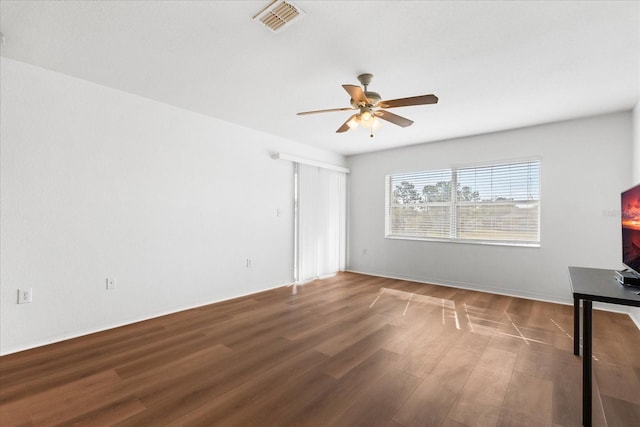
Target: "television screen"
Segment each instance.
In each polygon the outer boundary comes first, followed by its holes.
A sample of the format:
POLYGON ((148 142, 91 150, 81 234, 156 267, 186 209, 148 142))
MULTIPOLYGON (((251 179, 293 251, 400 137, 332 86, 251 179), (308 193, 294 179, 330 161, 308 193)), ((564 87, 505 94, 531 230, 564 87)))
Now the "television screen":
POLYGON ((622 236, 622 247, 623 261, 624 265, 636 273, 640 273, 640 184, 621 193, 621 214, 622 236))

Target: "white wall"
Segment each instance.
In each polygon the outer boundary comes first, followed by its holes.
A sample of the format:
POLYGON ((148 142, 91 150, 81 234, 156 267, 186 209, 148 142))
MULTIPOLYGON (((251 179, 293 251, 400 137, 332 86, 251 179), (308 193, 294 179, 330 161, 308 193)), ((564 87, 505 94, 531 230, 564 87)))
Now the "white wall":
POLYGON ((174 311, 287 284, 293 280, 293 212, 292 163, 270 159, 270 154, 279 151, 332 164, 344 164, 343 157, 39 68, 1 58, 1 97, 0 278, 0 355, 174 311), (17 289, 33 288, 33 303, 17 305, 17 289), (107 291, 105 284, 106 277, 116 277, 116 290, 107 291), (252 268, 246 268, 246 258, 252 258, 252 268))
POLYGON ((621 113, 470 137, 348 157, 348 165, 351 170, 349 193, 349 270, 374 274, 567 303, 572 302, 567 269, 569 265, 609 268, 621 268, 619 208, 620 192, 628 187, 631 180, 631 164, 627 161, 632 149, 632 117, 630 112, 621 113), (454 164, 469 164, 541 156, 541 248, 530 248, 384 239, 385 174, 431 169, 447 168, 454 164))

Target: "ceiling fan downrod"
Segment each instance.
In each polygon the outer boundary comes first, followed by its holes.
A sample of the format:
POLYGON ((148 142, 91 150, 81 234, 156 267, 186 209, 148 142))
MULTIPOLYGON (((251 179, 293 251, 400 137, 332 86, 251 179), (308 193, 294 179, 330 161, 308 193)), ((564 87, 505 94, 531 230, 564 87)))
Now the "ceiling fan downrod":
POLYGON ((373 77, 373 75, 369 73, 365 73, 358 76, 359 83, 360 82, 363 86, 366 93, 367 89, 367 88, 371 81, 373 77))

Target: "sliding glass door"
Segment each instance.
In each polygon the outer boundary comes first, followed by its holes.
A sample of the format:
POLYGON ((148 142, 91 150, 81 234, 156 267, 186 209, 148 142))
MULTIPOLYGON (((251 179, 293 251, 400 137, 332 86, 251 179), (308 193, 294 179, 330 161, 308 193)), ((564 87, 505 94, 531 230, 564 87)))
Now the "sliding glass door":
POLYGON ((318 278, 330 276, 345 269, 346 261, 346 173, 298 163, 295 170, 296 194, 296 245, 295 278, 297 283, 303 283, 318 278))

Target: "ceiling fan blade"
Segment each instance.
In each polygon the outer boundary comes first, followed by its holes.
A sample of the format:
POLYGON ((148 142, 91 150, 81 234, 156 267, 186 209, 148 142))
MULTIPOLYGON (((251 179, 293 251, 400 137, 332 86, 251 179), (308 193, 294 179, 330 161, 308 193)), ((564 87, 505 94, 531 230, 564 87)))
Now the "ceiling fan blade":
POLYGON ((327 109, 310 111, 302 112, 297 113, 297 115, 304 115, 321 113, 330 112, 353 110, 355 109, 352 107, 345 107, 343 108, 339 108, 327 109))
POLYGON ((375 112, 375 116, 385 120, 402 127, 407 127, 414 123, 413 121, 395 114, 384 110, 379 110, 375 112))
POLYGON ((348 118, 336 131, 336 133, 340 133, 348 131, 350 128, 348 125, 349 122, 357 116, 357 114, 354 114, 348 118))
POLYGON ((430 104, 434 104, 438 102, 438 97, 432 94, 426 95, 390 100, 381 101, 379 106, 383 108, 391 108, 407 106, 421 105, 430 104))
POLYGON ((342 85, 342 86, 349 94, 354 101, 359 104, 359 103, 368 104, 368 101, 361 87, 356 85, 350 85, 344 84, 346 85, 342 85))

